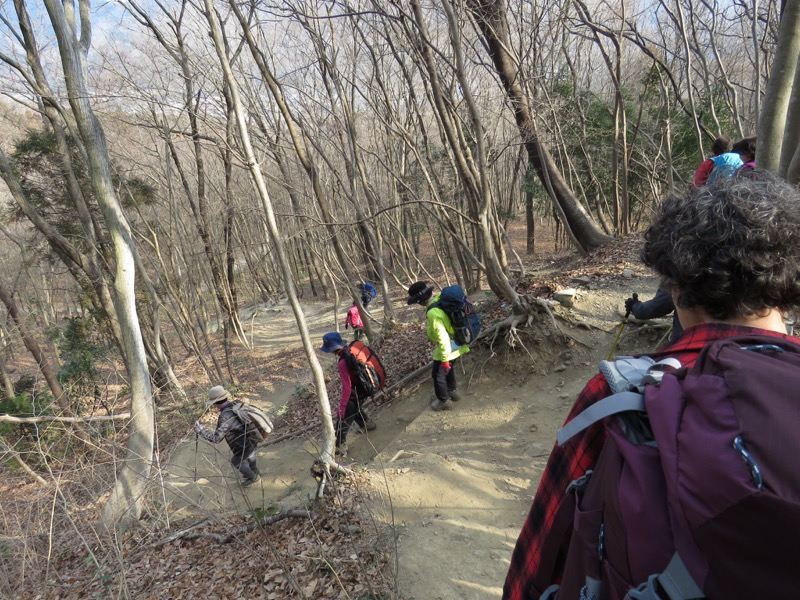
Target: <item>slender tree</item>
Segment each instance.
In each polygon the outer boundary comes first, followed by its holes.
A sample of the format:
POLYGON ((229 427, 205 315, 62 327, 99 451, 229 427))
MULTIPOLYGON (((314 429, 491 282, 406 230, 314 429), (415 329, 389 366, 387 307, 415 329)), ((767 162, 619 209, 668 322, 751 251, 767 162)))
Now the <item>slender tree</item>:
POLYGON ((800 181, 800 74, 798 70, 798 59, 800 55, 800 2, 787 2, 781 18, 779 38, 762 106, 759 122, 757 148, 758 167, 777 172, 780 176, 788 177, 791 171, 790 181, 800 181))
POLYGON ((559 214, 578 248, 586 252, 607 243, 611 238, 600 231, 572 193, 544 143, 539 139, 537 126, 521 81, 518 60, 513 54, 513 47, 510 42, 505 3, 501 0, 469 0, 469 5, 484 39, 491 58, 504 87, 531 164, 554 203, 559 214))
POLYGON ((224 36, 216 10, 211 0, 205 0, 205 13, 209 23, 215 48, 228 88, 240 138, 250 173, 262 203, 272 244, 275 249, 282 272, 285 290, 296 319, 305 352, 311 368, 323 422, 324 442, 321 452, 321 458, 326 465, 332 465, 334 458, 334 429, 323 371, 318 360, 315 347, 310 336, 303 311, 297 296, 294 279, 264 177, 259 164, 256 160, 250 137, 248 124, 239 92, 239 87, 230 63, 224 36))
POLYGON ((86 58, 91 42, 91 24, 88 0, 81 0, 78 5, 79 15, 74 14, 72 4, 63 4, 58 0, 44 0, 48 16, 56 36, 71 112, 75 120, 77 131, 87 152, 87 165, 92 186, 112 242, 116 269, 113 287, 113 301, 118 315, 123 344, 126 352, 126 364, 131 396, 131 413, 127 454, 120 470, 112 493, 104 508, 102 522, 106 528, 139 519, 143 501, 143 491, 150 474, 154 444, 154 408, 146 355, 138 319, 135 298, 135 267, 132 235, 114 188, 104 131, 89 102, 90 96, 85 76, 86 58))

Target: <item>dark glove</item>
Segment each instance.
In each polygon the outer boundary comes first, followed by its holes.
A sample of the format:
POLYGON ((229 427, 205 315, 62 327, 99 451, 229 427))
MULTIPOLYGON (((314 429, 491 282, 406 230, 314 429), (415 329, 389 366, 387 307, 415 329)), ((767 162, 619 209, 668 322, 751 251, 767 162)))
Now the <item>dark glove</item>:
POLYGON ((349 324, 347 323, 346 322, 344 326, 346 330, 349 328, 349 324))
POLYGON ((634 305, 638 302, 638 294, 633 293, 631 297, 625 300, 625 316, 628 317, 632 313, 634 305))

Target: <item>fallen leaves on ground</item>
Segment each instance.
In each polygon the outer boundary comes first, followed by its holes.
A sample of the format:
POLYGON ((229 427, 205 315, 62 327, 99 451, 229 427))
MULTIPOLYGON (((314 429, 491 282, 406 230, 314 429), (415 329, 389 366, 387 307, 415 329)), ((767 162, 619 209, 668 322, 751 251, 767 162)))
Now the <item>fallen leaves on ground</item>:
MULTIPOLYGON (((290 519, 240 535, 231 543, 221 545, 209 539, 170 542, 159 548, 152 545, 188 524, 172 522, 167 530, 164 524, 144 521, 141 528, 112 540, 96 536, 92 527, 114 475, 112 460, 91 462, 91 475, 66 467, 61 470, 61 492, 69 498, 68 511, 59 511, 52 538, 48 537, 52 504, 63 496, 26 482, 24 475, 15 475, 0 486, 4 516, 15 515, 17 521, 4 523, 10 534, 0 537, 0 550, 3 554, 0 596, 31 599, 105 598, 121 594, 142 599, 182 598, 247 599, 397 597, 394 585, 394 532, 369 517, 362 499, 367 488, 361 474, 352 474, 331 487, 324 503, 313 508, 310 518, 290 519)), ((641 235, 614 241, 579 261, 571 251, 533 261, 528 271, 537 273, 514 281, 518 292, 547 299, 558 289, 574 286, 573 277, 589 277, 588 286, 609 279, 647 272, 638 257, 642 242, 641 235)), ((248 401, 266 397, 279 386, 296 380, 298 370, 309 368, 302 349, 270 354, 234 346, 231 360, 240 383, 235 390, 237 396, 248 401)), ((425 334, 424 314, 417 306, 401 309, 401 322, 373 347, 383 361, 389 387, 430 360, 432 347, 425 334)), ((193 401, 186 405, 159 397, 159 441, 163 450, 191 432, 190 426, 202 410, 209 379, 197 357, 175 367, 182 381, 196 382, 188 391, 193 401)), ((318 400, 310 387, 304 389, 277 423, 272 438, 320 427, 318 400)), ((216 515, 201 531, 223 534, 240 527, 253 516, 216 515)), ((491 295, 478 306, 487 327, 506 317, 510 308, 491 295)), ((334 412, 339 400, 340 384, 334 361, 323 362, 329 399, 334 412)), ((122 450, 123 435, 97 447, 109 456, 122 450)), ((219 358, 225 355, 217 339, 213 348, 219 358)), ((400 391, 396 389, 381 401, 393 400, 400 391)))
MULTIPOLYGON (((388 526, 378 525, 368 512, 362 494, 368 485, 364 474, 354 474, 336 481, 324 502, 309 508, 308 517, 283 520, 273 526, 259 527, 224 545, 202 538, 191 541, 176 540, 159 547, 153 546, 168 535, 169 531, 143 527, 112 540, 95 536, 91 530, 79 531, 68 526, 55 535, 54 546, 57 550, 45 571, 28 573, 29 585, 18 587, 15 597, 21 600, 37 599, 64 600, 110 597, 111 590, 125 590, 125 596, 145 600, 196 598, 256 599, 394 597, 393 567, 394 533, 388 526)), ((192 532, 224 534, 256 517, 249 515, 212 518, 203 528, 192 532)), ((171 531, 180 530, 184 523, 172 523, 171 531)))

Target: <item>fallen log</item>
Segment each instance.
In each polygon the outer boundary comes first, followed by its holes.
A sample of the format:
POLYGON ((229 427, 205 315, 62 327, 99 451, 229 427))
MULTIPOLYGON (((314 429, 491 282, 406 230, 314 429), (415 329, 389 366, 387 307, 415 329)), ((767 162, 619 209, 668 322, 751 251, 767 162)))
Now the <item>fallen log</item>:
POLYGON ((98 421, 109 421, 130 418, 130 413, 121 413, 110 415, 102 415, 86 417, 72 417, 50 416, 17 417, 12 415, 4 414, 0 414, 0 422, 23 423, 57 422, 68 423, 82 423, 98 421))

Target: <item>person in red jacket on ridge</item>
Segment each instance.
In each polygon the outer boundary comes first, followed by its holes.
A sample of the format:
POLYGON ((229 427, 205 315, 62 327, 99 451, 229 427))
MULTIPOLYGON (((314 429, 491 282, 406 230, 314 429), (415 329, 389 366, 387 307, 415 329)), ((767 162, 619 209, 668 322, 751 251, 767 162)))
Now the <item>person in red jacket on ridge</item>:
POLYGON ((702 162, 696 171, 693 178, 693 184, 695 188, 699 188, 705 185, 710 184, 714 181, 721 175, 731 175, 744 163, 737 153, 731 151, 731 142, 729 138, 723 136, 715 139, 712 145, 712 156, 702 162), (717 173, 714 172, 716 168, 717 173))

